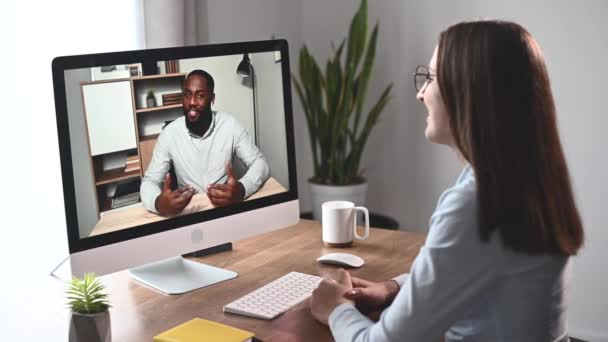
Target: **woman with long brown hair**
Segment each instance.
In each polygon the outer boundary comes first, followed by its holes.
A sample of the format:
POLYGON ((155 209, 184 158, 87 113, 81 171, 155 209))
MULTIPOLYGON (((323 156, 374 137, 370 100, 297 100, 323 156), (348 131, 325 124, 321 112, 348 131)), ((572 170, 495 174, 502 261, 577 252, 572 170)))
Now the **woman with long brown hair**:
POLYGON ((569 259, 582 247, 584 235, 557 129, 555 105, 542 52, 533 37, 519 24, 501 21, 476 21, 457 24, 442 32, 428 67, 418 67, 415 74, 417 97, 428 111, 425 135, 431 142, 450 146, 463 162, 464 168, 454 185, 443 193, 431 218, 427 240, 413 264, 410 273, 382 283, 375 283, 352 277, 341 269, 337 281, 323 281, 313 295, 311 306, 313 315, 320 321, 329 325, 337 341, 439 341, 443 335, 446 341, 567 341, 565 296, 569 259), (376 324, 365 315, 374 311, 382 313, 376 324))

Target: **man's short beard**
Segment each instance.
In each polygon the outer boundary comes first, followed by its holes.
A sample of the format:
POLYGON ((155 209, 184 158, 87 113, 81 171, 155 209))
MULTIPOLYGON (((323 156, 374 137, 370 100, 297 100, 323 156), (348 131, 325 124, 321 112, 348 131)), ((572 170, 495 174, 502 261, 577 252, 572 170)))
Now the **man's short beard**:
POLYGON ((187 112, 184 113, 186 125, 190 133, 199 136, 203 136, 210 126, 212 119, 212 112, 210 106, 207 106, 199 115, 198 120, 192 122, 189 120, 187 112))

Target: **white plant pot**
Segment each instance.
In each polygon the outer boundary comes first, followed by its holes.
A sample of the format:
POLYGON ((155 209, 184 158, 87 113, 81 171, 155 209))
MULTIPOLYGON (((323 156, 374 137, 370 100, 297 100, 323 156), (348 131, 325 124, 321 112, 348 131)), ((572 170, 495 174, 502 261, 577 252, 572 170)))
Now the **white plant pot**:
POLYGON ((69 331, 69 342, 111 342, 111 328, 109 310, 98 314, 83 314, 72 312, 71 315, 69 331))
POLYGON ((325 202, 330 201, 341 200, 353 202, 357 206, 365 206, 367 193, 368 184, 367 182, 359 184, 342 186, 337 186, 323 185, 309 182, 310 186, 313 211, 313 218, 316 220, 321 221, 322 217, 322 212, 321 205, 325 202))

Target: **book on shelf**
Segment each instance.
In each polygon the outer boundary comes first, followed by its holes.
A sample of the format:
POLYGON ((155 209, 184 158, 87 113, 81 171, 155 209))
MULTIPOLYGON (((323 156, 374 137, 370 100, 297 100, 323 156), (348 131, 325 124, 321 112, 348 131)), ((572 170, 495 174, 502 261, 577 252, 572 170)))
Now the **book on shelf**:
POLYGON ((153 338, 153 342, 191 342, 206 341, 229 342, 241 342, 252 341, 255 334, 244 330, 240 329, 216 322, 199 318, 193 319, 157 335, 153 338))
POLYGON ((140 166, 139 162, 131 164, 126 164, 124 171, 125 172, 137 171, 140 170, 140 166))
POLYGON ((111 204, 111 208, 113 209, 125 206, 136 203, 138 203, 140 200, 139 192, 131 194, 120 197, 116 197, 112 198, 111 204))
POLYGON ((165 98, 180 98, 184 95, 183 94, 182 92, 175 92, 173 93, 168 93, 162 94, 162 97, 165 98))
POLYGON ((138 162, 139 162, 139 157, 136 153, 135 155, 131 155, 127 156, 126 161, 127 164, 138 162))
POLYGON ((141 179, 134 179, 130 180, 118 183, 116 189, 114 193, 113 198, 122 197, 131 194, 135 193, 139 193, 141 183, 141 179))
POLYGON ((139 156, 137 155, 131 155, 126 157, 125 166, 124 172, 138 171, 140 168, 140 163, 139 156))
POLYGON ((127 181, 118 183, 111 202, 111 208, 116 208, 132 204, 140 201, 140 195, 139 191, 141 183, 141 179, 134 179, 127 181))
POLYGON ((162 102, 163 106, 178 104, 182 103, 183 99, 183 94, 180 92, 176 93, 171 93, 163 94, 162 97, 162 102))
POLYGON ((162 105, 165 106, 171 105, 182 104, 182 100, 163 100, 162 105))
POLYGON ((178 60, 167 60, 169 61, 165 61, 165 65, 166 71, 167 74, 176 73, 180 72, 179 71, 179 65, 177 61, 178 60))

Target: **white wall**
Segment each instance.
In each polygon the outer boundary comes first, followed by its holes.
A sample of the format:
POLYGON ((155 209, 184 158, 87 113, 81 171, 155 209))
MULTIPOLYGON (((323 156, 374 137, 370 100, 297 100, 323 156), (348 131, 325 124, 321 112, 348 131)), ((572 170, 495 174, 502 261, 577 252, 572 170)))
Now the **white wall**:
MULTIPOLYGON (((145 48, 160 48, 176 46, 183 46, 185 41, 184 11, 186 8, 186 2, 183 0, 170 1, 162 0, 144 0, 143 15, 145 22, 145 48)), ((187 3, 192 6, 191 2, 187 3)))
POLYGON ((66 285, 47 275, 68 253, 55 117, 51 71, 52 58, 61 55, 125 50, 143 48, 142 0, 105 1, 102 7, 99 3, 60 0, 50 1, 5 2, 0 6, 0 40, 3 46, 0 58, 3 75, 0 92, 3 105, 4 128, 0 138, 0 146, 3 162, 0 174, 3 195, 0 201, 2 209, 2 237, 0 241, 0 255, 3 284, 0 296, 3 339, 29 341, 42 340, 67 341, 67 311, 64 297, 48 297, 47 290, 62 293, 66 285), (112 20, 106 19, 111 10, 112 20))

